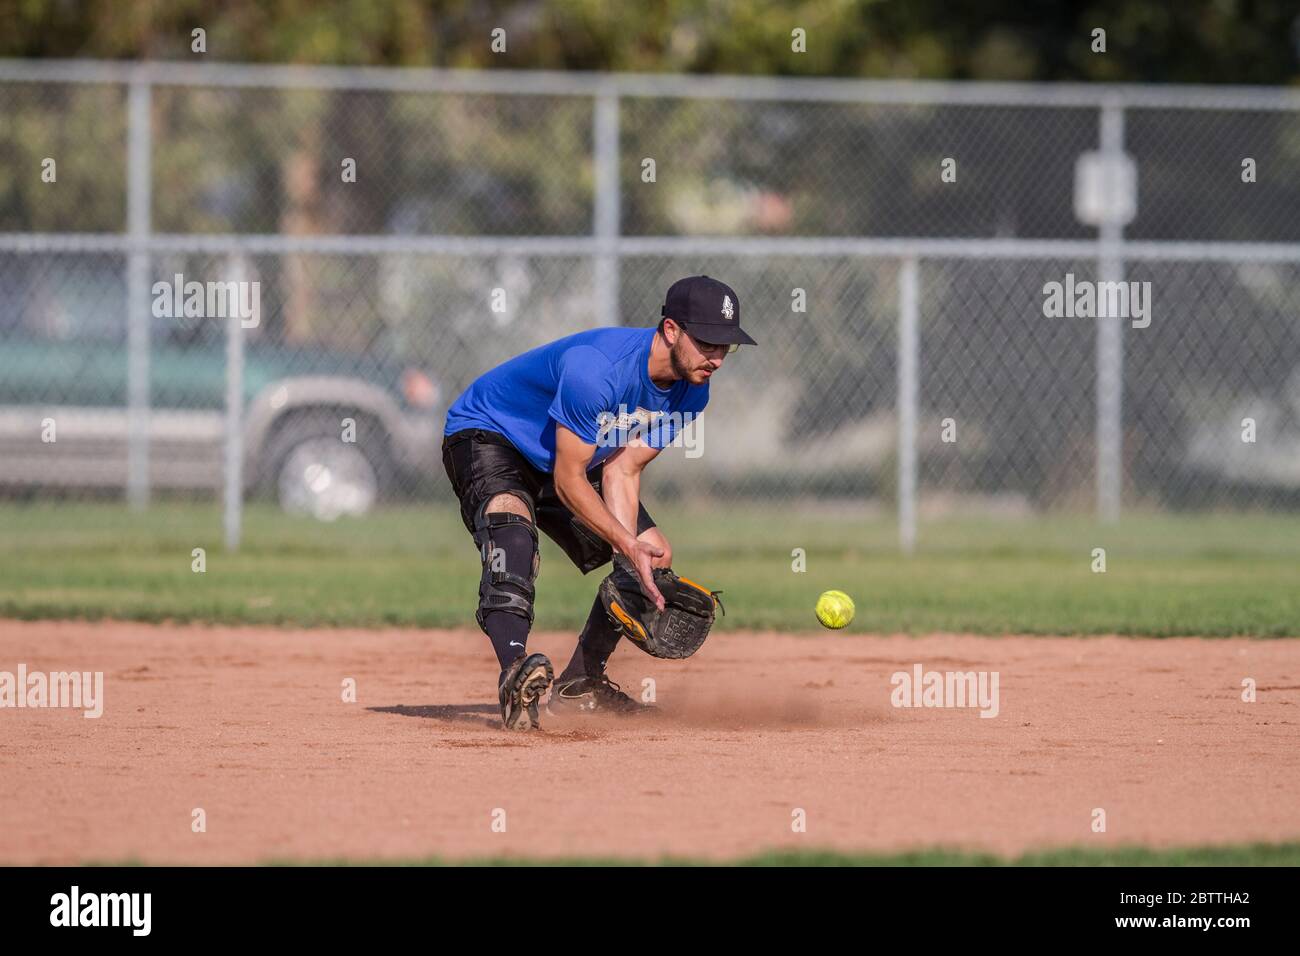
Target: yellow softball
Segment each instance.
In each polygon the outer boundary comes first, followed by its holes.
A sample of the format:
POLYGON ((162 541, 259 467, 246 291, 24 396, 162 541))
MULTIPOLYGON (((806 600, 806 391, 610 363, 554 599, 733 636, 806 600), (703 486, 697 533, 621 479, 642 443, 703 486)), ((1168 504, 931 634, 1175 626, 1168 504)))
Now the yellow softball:
POLYGON ((837 590, 828 590, 820 595, 816 603, 815 612, 820 623, 824 626, 831 629, 841 629, 847 626, 853 619, 855 612, 855 606, 853 600, 844 592, 837 590))

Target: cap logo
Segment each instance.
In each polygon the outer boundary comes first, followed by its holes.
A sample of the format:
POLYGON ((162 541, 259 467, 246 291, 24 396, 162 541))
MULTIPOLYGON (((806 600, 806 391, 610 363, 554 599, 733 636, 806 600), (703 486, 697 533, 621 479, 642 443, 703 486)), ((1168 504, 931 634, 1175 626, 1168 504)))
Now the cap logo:
POLYGON ((721 313, 724 320, 729 322, 733 319, 734 311, 729 295, 724 295, 721 308, 721 313))

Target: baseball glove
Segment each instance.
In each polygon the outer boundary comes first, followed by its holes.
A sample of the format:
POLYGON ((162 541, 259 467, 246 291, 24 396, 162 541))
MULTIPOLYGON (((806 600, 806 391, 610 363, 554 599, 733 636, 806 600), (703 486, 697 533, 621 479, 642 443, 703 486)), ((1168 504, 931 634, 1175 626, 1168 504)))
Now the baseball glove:
POLYGON ((630 562, 621 556, 615 558, 614 569, 601 583, 599 591, 600 598, 613 627, 647 653, 657 658, 680 659, 689 657, 697 651, 707 637, 715 618, 715 605, 726 613, 716 592, 675 574, 671 569, 654 569, 654 580, 665 601, 665 608, 661 613, 643 592, 638 578, 630 562))

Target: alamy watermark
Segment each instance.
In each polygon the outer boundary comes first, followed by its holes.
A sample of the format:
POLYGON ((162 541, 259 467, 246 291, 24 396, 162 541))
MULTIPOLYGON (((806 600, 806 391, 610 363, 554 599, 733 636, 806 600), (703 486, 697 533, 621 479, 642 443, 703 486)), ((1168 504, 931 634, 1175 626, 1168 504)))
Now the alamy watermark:
POLYGON ((650 410, 639 407, 630 410, 625 404, 619 404, 617 412, 603 411, 597 415, 597 447, 623 447, 637 440, 653 448, 684 446, 686 458, 699 458, 703 453, 703 428, 701 416, 694 412, 650 410))
POLYGON ((1043 315, 1049 318, 1131 318, 1133 328, 1147 328, 1151 322, 1151 283, 1147 281, 1096 282, 1089 280, 1076 280, 1073 273, 1067 273, 1063 282, 1049 281, 1043 287, 1043 315))
POLYGON ((172 279, 155 282, 150 290, 153 296, 152 313, 157 318, 239 318, 242 328, 256 328, 260 322, 260 281, 186 281, 183 274, 177 273, 172 279))
POLYGON ((61 708, 82 709, 84 718, 96 719, 102 716, 104 700, 104 672, 54 672, 28 671, 26 664, 20 662, 16 672, 0 671, 0 708, 61 708))
POLYGON ((130 927, 134 936, 149 936, 151 931, 151 910, 152 894, 148 892, 118 893, 83 893, 78 885, 72 885, 69 893, 56 893, 50 899, 50 925, 54 927, 130 927))
POLYGON ((996 671, 925 671, 922 664, 916 663, 911 672, 899 671, 890 676, 893 689, 890 696, 892 706, 902 708, 918 707, 933 708, 980 708, 980 718, 995 718, 1000 710, 999 685, 1000 673, 996 671))

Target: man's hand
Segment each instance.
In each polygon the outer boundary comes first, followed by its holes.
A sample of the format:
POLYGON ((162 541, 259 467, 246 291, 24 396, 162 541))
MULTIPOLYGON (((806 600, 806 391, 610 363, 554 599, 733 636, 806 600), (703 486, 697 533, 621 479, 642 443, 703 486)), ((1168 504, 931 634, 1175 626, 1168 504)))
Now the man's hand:
POLYGON ((656 545, 634 538, 632 549, 624 554, 632 563, 644 593, 651 599, 659 611, 665 610, 665 599, 654 582, 653 567, 653 559, 663 556, 664 550, 656 545))

